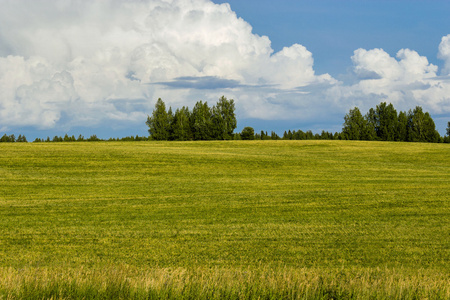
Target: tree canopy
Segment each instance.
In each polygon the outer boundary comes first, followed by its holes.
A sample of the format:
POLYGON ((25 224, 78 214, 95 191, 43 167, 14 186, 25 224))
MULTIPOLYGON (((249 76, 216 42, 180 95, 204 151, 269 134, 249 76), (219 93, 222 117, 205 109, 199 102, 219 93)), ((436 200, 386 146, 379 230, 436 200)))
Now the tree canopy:
POLYGON ((393 105, 382 101, 375 109, 371 108, 365 116, 363 117, 359 109, 356 107, 350 110, 348 114, 344 117, 344 122, 342 132, 344 139, 353 140, 370 140, 393 141, 426 142, 440 142, 440 136, 435 127, 435 124, 428 112, 423 112, 422 108, 418 106, 413 110, 409 110, 408 113, 404 112, 397 113, 393 105))
POLYGON ((177 109, 173 115, 171 106, 167 112, 164 102, 160 99, 156 102, 154 111, 151 116, 148 116, 146 124, 149 128, 149 134, 153 140, 176 140, 180 141, 191 140, 228 140, 233 138, 233 132, 237 126, 234 100, 222 96, 214 107, 209 107, 207 102, 198 101, 191 111, 184 105, 181 109, 177 109))

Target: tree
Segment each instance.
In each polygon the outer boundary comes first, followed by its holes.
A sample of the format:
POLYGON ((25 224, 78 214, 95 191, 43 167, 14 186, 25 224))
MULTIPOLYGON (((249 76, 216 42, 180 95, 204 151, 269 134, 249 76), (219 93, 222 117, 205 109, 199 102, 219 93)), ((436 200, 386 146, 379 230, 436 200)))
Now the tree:
POLYGON ((423 134, 423 130, 424 114, 421 107, 417 106, 414 110, 409 110, 408 113, 408 120, 407 124, 408 132, 408 141, 413 142, 419 142, 424 140, 423 134))
POLYGON ((395 141, 395 134, 397 130, 398 125, 398 121, 397 112, 391 103, 388 106, 385 101, 376 106, 375 115, 375 128, 377 135, 380 140, 387 141, 395 141))
POLYGON ((92 135, 86 140, 91 142, 94 141, 101 141, 101 139, 99 139, 95 134, 93 135, 92 135))
POLYGON ((254 135, 254 129, 251 127, 245 127, 241 132, 241 134, 240 135, 242 140, 253 140, 255 138, 254 135))
POLYGON ((439 142, 440 138, 440 136, 436 128, 435 124, 433 120, 428 112, 427 111, 424 115, 424 130, 423 128, 424 133, 424 137, 426 142, 431 142, 435 143, 439 142))
POLYGON ((25 136, 26 135, 21 135, 21 134, 17 137, 16 142, 27 142, 27 140, 25 136))
POLYGON ((199 101, 195 105, 192 112, 191 117, 191 128, 194 140, 209 140, 212 138, 212 134, 211 130, 212 126, 212 113, 206 102, 199 101))
POLYGON ((234 129, 236 128, 237 124, 235 113, 235 105, 233 99, 228 100, 226 97, 222 96, 217 103, 212 109, 212 115, 211 120, 213 125, 212 136, 216 139, 223 140, 227 140, 232 138, 234 129))
POLYGON ((396 135, 396 140, 399 141, 407 141, 407 134, 408 118, 406 113, 402 111, 398 114, 398 119, 396 135))
POLYGON ((168 140, 171 140, 171 138, 173 135, 173 127, 174 115, 170 106, 169 109, 167 113, 167 118, 168 128, 167 126, 168 134, 168 140))
POLYGON ((306 133, 301 130, 297 130, 299 131, 294 131, 293 134, 293 139, 298 140, 303 140, 307 139, 306 134, 306 133))
POLYGON ((450 143, 450 122, 448 122, 447 128, 446 130, 447 136, 444 137, 444 142, 446 143, 450 143))
POLYGON ((271 139, 273 140, 277 140, 281 139, 276 132, 272 131, 271 132, 271 139))
POLYGON ((62 137, 59 137, 55 135, 52 140, 52 142, 62 142, 63 141, 62 137))
POLYGON ((354 107, 356 108, 350 110, 348 114, 344 117, 344 126, 342 131, 345 137, 345 139, 350 140, 360 140, 362 139, 365 128, 365 123, 366 123, 358 107, 354 107))
POLYGON ((160 97, 156 103, 151 118, 149 115, 146 123, 149 128, 149 133, 153 140, 169 140, 169 130, 170 124, 169 115, 166 110, 165 104, 160 97))
POLYGON ((435 128, 435 124, 428 112, 424 113, 420 106, 416 106, 416 107, 412 112, 411 109, 408 113, 408 120, 407 124, 408 130, 408 141, 415 142, 437 142, 440 140, 440 136, 435 128))
POLYGON ((377 123, 375 110, 371 107, 364 117, 365 125, 362 131, 362 139, 371 141, 376 140, 378 139, 376 131, 376 123, 377 123))
POLYGON ((173 120, 171 128, 172 128, 172 134, 171 139, 174 140, 182 141, 191 140, 192 138, 192 134, 190 124, 190 113, 188 109, 188 108, 183 106, 181 109, 177 109, 173 117, 173 120))

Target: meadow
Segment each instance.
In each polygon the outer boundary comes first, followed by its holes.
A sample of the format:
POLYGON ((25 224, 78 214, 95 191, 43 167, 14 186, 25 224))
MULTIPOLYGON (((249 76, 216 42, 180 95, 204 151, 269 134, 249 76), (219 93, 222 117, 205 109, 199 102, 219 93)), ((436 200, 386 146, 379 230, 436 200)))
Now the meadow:
POLYGON ((343 141, 249 141, 157 142, 0 143, 0 299, 277 299, 450 299, 450 144, 343 141))

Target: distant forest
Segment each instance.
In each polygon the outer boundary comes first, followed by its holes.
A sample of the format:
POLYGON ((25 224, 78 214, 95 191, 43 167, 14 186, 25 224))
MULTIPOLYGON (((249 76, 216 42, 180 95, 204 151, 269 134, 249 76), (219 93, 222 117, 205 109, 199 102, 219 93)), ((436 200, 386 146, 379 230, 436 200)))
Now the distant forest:
MULTIPOLYGON (((111 138, 106 141, 147 141, 151 140, 176 141, 211 140, 355 140, 378 141, 427 142, 437 143, 441 142, 450 143, 450 122, 448 122, 447 135, 442 138, 436 129, 435 124, 429 113, 423 111, 420 106, 416 106, 413 110, 397 112, 393 105, 382 102, 374 108, 372 108, 363 116, 358 107, 353 108, 345 116, 342 131, 333 133, 325 131, 315 134, 310 130, 305 132, 301 130, 287 130, 281 137, 272 130, 269 135, 267 131, 255 132, 252 127, 244 127, 240 133, 233 133, 237 126, 234 100, 222 96, 214 107, 209 107, 207 102, 198 101, 191 111, 187 107, 177 108, 174 113, 172 108, 167 109, 163 99, 158 99, 151 116, 148 116, 146 123, 149 133, 149 137, 132 136, 121 138, 111 138)), ((86 138, 80 135, 76 138, 67 134, 63 137, 57 136, 52 138, 48 137, 44 139, 36 138, 34 142, 87 142, 104 141, 95 135, 86 138)), ((25 136, 21 135, 17 137, 5 134, 0 138, 0 142, 28 142, 25 136)))

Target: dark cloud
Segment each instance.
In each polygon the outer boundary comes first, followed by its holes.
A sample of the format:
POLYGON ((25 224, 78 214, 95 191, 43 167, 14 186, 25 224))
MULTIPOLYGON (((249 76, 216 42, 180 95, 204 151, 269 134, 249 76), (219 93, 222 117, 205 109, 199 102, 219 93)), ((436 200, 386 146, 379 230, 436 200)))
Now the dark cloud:
POLYGON ((374 71, 365 69, 360 69, 355 72, 358 79, 361 80, 382 79, 380 78, 382 78, 379 74, 374 71))
POLYGON ((148 109, 148 105, 146 100, 144 99, 116 99, 107 101, 114 105, 114 107, 117 111, 126 113, 130 113, 138 111, 147 111, 148 109))
POLYGON ((213 76, 193 77, 188 76, 184 77, 180 77, 176 78, 172 81, 164 82, 158 82, 154 84, 162 85, 171 88, 180 89, 190 89, 209 90, 229 88, 234 88, 241 87, 240 81, 235 80, 225 79, 213 76))

